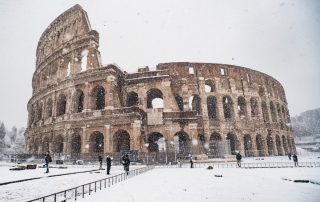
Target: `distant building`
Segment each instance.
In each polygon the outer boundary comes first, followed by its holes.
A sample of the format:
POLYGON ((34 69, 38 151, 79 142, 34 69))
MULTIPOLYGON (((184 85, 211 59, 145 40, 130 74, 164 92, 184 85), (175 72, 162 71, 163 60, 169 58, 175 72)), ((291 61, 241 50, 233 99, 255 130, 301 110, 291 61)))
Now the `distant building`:
POLYGON ((308 151, 315 152, 320 152, 320 134, 314 134, 316 135, 309 136, 295 137, 295 141, 296 147, 298 147, 304 149, 308 151))

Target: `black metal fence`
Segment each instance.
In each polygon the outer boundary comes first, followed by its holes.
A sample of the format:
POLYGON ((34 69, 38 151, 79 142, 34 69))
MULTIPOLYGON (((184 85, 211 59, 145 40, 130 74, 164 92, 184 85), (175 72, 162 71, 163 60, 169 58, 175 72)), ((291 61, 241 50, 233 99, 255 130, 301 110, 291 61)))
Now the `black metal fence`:
POLYGON ((84 198, 86 194, 87 195, 90 195, 98 190, 109 187, 119 182, 126 180, 130 178, 141 174, 154 168, 154 166, 147 166, 149 167, 145 167, 129 171, 129 174, 123 173, 105 178, 100 180, 95 181, 88 183, 75 187, 58 192, 48 195, 34 199, 27 201, 30 202, 60 202, 69 200, 73 200, 75 201, 80 198, 84 198))

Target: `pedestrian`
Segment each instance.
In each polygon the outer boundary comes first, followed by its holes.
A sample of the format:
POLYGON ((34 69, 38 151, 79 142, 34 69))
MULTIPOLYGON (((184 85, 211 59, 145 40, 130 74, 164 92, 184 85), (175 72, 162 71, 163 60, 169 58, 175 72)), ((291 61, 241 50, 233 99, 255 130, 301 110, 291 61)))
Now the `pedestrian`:
POLYGON ((129 174, 129 170, 130 160, 127 154, 125 155, 124 155, 122 159, 122 163, 124 167, 124 169, 127 175, 129 174))
POLYGON ((99 155, 98 158, 100 166, 99 169, 102 170, 102 160, 103 160, 101 155, 99 155))
POLYGON ((44 173, 49 173, 49 163, 52 162, 52 159, 48 150, 46 154, 44 154, 45 156, 45 162, 46 172, 44 173))
POLYGON ((298 158, 296 154, 295 153, 292 157, 294 162, 294 165, 297 166, 298 166, 298 158))
POLYGON ((239 151, 236 155, 236 158, 238 167, 241 167, 241 161, 242 157, 239 151))
POLYGON ((290 161, 291 159, 291 153, 288 153, 288 157, 290 161))
POLYGON ((193 168, 193 166, 194 162, 191 154, 189 154, 190 167, 193 168))
POLYGON ((107 165, 107 175, 110 175, 111 164, 112 160, 110 156, 108 154, 106 159, 107 165))

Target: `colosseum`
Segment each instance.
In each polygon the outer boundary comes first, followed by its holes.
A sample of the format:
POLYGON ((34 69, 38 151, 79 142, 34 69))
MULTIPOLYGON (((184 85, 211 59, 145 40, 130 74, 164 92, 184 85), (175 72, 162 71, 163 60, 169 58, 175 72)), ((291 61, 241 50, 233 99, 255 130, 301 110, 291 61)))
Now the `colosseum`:
POLYGON ((138 68, 136 73, 127 73, 115 64, 102 65, 99 49, 99 33, 91 28, 87 14, 80 5, 75 5, 56 18, 41 35, 36 52, 36 68, 32 81, 33 94, 28 103, 28 126, 26 132, 26 149, 29 154, 40 154, 45 151, 74 158, 89 158, 108 154, 117 157, 126 152, 140 159, 144 159, 149 157, 149 161, 167 162, 191 154, 211 158, 228 156, 238 151, 245 156, 259 156, 282 155, 295 152, 295 148, 285 92, 281 84, 271 76, 248 68, 223 64, 178 62, 158 64, 152 72, 148 67, 138 68))

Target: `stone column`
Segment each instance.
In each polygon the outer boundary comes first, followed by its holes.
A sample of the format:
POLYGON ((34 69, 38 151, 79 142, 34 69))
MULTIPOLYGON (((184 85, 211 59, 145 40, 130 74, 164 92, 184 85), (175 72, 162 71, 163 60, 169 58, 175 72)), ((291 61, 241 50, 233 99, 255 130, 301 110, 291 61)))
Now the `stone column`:
POLYGON ((259 152, 257 150, 256 139, 256 135, 253 135, 253 139, 251 135, 252 149, 252 154, 255 156, 259 156, 259 152))
POLYGON ((82 133, 81 138, 82 144, 81 142, 82 146, 81 144, 81 151, 82 149, 81 153, 89 153, 89 149, 91 148, 87 148, 86 145, 90 143, 89 142, 87 135, 87 129, 84 125, 84 127, 82 127, 82 133))
POLYGON ((111 125, 104 125, 104 134, 105 132, 104 139, 104 149, 105 153, 112 153, 113 151, 112 139, 111 135, 112 137, 111 132, 111 125))
POLYGON ((217 104, 216 102, 218 111, 218 117, 221 123, 222 122, 225 120, 224 115, 223 103, 222 96, 218 95, 216 97, 217 100, 217 104))
POLYGON ((252 121, 251 112, 252 108, 251 110, 251 105, 250 98, 247 102, 246 100, 246 106, 247 112, 246 110, 247 116, 248 117, 246 117, 249 122, 252 121))
POLYGON ((140 146, 139 144, 140 142, 141 130, 140 132, 141 125, 141 121, 139 120, 135 120, 133 124, 132 122, 132 138, 133 136, 131 145, 130 149, 131 148, 134 150, 139 150, 140 146))
POLYGON ((89 83, 87 82, 85 82, 84 97, 84 104, 83 108, 84 106, 83 112, 86 112, 91 111, 90 100, 91 94, 90 90, 91 92, 91 88, 89 83))

